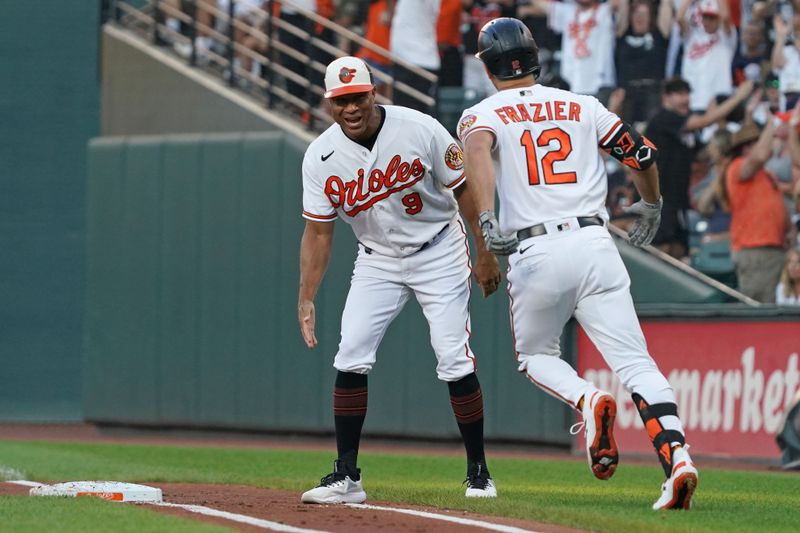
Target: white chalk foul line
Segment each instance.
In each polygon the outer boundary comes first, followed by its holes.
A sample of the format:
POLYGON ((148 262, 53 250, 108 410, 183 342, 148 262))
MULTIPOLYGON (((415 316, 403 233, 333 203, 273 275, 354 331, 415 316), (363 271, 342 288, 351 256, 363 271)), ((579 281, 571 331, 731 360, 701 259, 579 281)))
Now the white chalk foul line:
POLYGON ((24 473, 17 469, 0 464, 0 481, 11 480, 20 480, 25 478, 26 476, 24 473))
POLYGON ((25 480, 7 480, 4 482, 14 484, 31 487, 46 487, 47 485, 36 482, 25 480))
POLYGON ((213 517, 217 517, 274 531, 290 533, 329 533, 324 531, 297 527, 292 526, 239 514, 232 513, 198 505, 184 504, 162 502, 160 503, 153 503, 150 505, 183 509, 195 513, 213 517))
POLYGON ((356 508, 373 510, 388 511, 405 514, 464 525, 483 528, 504 533, 540 533, 536 531, 524 529, 511 526, 496 524, 479 520, 458 517, 410 509, 379 506, 367 504, 348 504, 348 506, 356 508))

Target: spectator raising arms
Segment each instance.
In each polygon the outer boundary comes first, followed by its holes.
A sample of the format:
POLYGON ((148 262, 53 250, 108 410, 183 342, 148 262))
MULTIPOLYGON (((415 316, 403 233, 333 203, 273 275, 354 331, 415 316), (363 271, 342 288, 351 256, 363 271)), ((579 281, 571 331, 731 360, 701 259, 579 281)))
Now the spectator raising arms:
MULTIPOLYGON (((774 119, 770 116, 762 131, 753 123, 746 124, 734 134, 732 141, 733 159, 726 172, 726 186, 731 214, 731 245, 740 291, 746 295, 765 303, 775 303, 775 288, 779 279, 784 260, 784 245, 788 227, 788 216, 781 193, 777 186, 775 178, 763 167, 771 157, 775 128, 774 119)), ((797 142, 797 134, 790 135, 790 142, 797 142)))
POLYGON ((690 109, 694 112, 702 112, 707 109, 712 99, 717 95, 729 95, 732 91, 732 79, 731 66, 737 43, 736 31, 731 22, 726 0, 703 0, 697 5, 693 5, 692 0, 682 0, 676 16, 683 39, 683 53, 682 76, 692 87, 690 109))
POLYGON ((800 249, 791 249, 786 253, 784 266, 781 274, 780 281, 776 288, 775 298, 778 305, 800 305, 800 249))
POLYGON ((649 120, 657 111, 659 106, 660 86, 664 76, 669 34, 672 22, 672 9, 669 0, 660 0, 657 19, 653 13, 653 4, 648 0, 633 0, 630 11, 630 23, 623 21, 624 35, 617 40, 615 56, 618 83, 625 91, 626 97, 623 106, 622 118, 630 122, 641 122, 649 120))
POLYGON ((598 95, 602 89, 614 88, 616 84, 614 65, 614 43, 616 36, 620 36, 627 26, 628 0, 610 0, 604 4, 596 0, 576 0, 575 4, 549 0, 531 0, 529 6, 520 6, 519 17, 547 15, 549 26, 555 31, 562 33, 561 64, 561 76, 569 83, 571 91, 583 94, 598 95))
POLYGON ((689 206, 688 190, 691 165, 695 150, 695 132, 712 124, 725 117, 751 94, 754 84, 748 81, 739 86, 733 95, 717 106, 711 108, 701 115, 691 115, 689 106, 691 91, 688 83, 681 79, 672 79, 665 82, 662 100, 662 107, 649 123, 645 135, 660 149, 657 164, 661 181, 661 190, 664 201, 661 224, 653 244, 663 251, 681 260, 686 254, 688 249, 688 236, 687 213, 689 206))

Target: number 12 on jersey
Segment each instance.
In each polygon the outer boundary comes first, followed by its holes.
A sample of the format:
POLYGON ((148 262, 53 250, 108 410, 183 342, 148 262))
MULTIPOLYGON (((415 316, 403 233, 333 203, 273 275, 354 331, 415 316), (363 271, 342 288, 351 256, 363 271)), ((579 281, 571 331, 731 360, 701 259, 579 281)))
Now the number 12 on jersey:
POLYGON ((525 130, 521 137, 520 144, 525 148, 528 171, 529 183, 532 186, 540 184, 540 179, 536 147, 549 147, 554 140, 559 148, 547 151, 541 160, 542 173, 544 184, 553 185, 578 182, 576 172, 555 172, 554 163, 566 160, 572 152, 572 146, 571 139, 568 133, 557 127, 542 131, 534 142, 531 130, 525 130))

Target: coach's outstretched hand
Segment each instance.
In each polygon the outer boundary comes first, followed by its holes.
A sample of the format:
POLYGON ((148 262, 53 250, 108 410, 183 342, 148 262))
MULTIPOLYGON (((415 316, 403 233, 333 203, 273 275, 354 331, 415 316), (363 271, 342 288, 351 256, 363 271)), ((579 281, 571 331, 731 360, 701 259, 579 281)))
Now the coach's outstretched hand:
POLYGON ((504 236, 500 234, 499 227, 499 223, 493 211, 482 211, 479 216, 478 221, 484 240, 485 246, 488 251, 498 255, 509 255, 517 250, 518 246, 518 238, 514 235, 504 236))
POLYGON ((659 198, 658 203, 651 203, 641 200, 624 209, 624 213, 638 215, 628 234, 630 244, 639 247, 646 246, 650 244, 655 236, 660 224, 661 216, 661 211, 663 204, 663 198, 659 198))
POLYGON ((306 344, 309 349, 313 349, 317 344, 317 339, 315 335, 315 307, 313 301, 301 301, 298 305, 298 317, 301 333, 306 344))

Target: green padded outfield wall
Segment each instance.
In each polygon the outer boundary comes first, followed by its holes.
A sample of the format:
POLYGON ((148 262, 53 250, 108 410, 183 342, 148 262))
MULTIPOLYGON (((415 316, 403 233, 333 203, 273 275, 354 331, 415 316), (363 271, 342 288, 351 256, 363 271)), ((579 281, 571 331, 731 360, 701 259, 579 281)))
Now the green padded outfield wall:
POLYGON ((99 133, 99 96, 97 66, 98 2, 3 1, 0 17, 0 220, 0 370, 0 421, 75 421, 81 419, 81 332, 83 289, 84 220, 84 190, 86 166, 86 142, 99 133))
MULTIPOLYGON (((302 232, 300 167, 305 144, 276 133, 95 139, 89 149, 87 296, 85 382, 86 418, 94 422, 318 432, 332 430, 331 393, 335 373, 331 365, 338 343, 340 320, 357 246, 348 226, 337 221, 333 258, 317 300, 319 348, 309 352, 302 343, 296 321, 299 243, 302 232)), ((370 406, 365 431, 372 434, 435 437, 457 437, 446 386, 437 381, 427 326, 416 303, 411 302, 389 329, 370 379, 370 406)), ((501 293, 486 301, 473 294, 473 343, 487 400, 487 436, 495 438, 536 440, 556 444, 568 444, 571 415, 560 403, 544 395, 517 373, 508 327, 506 295, 501 293)))

